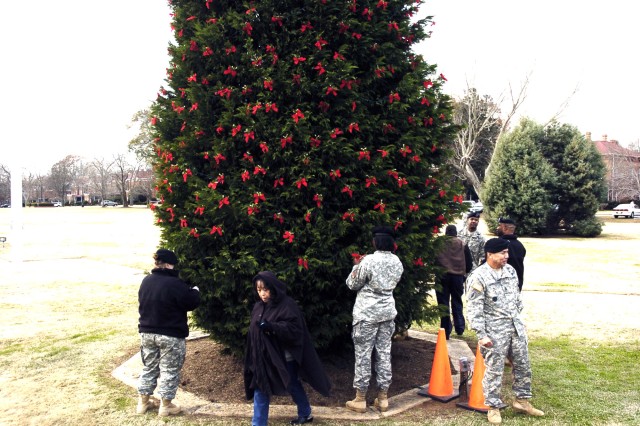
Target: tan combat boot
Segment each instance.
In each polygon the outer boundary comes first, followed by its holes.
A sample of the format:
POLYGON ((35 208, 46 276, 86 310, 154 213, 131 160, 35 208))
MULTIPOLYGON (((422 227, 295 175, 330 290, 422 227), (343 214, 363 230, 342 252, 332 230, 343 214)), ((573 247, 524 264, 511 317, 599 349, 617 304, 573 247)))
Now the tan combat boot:
POLYGON ((355 399, 346 402, 346 407, 351 410, 360 413, 364 413, 367 411, 366 402, 366 392, 361 391, 356 389, 356 395, 355 399))
POLYGON ((380 410, 382 412, 386 412, 388 409, 388 403, 387 390, 379 390, 378 392, 378 396, 375 400, 374 402, 374 406, 380 410))
POLYGON ((149 409, 158 408, 159 405, 157 399, 156 399, 149 395, 139 394, 138 402, 136 410, 136 414, 144 414, 149 409))
POLYGON ((532 406, 528 399, 516 399, 513 404, 514 411, 527 414, 533 416, 544 416, 544 412, 532 406))
POLYGON ((490 424, 501 424, 502 422, 500 411, 499 409, 494 408, 490 408, 487 414, 487 418, 490 424))
POLYGON ((177 405, 172 403, 172 400, 164 399, 163 398, 160 406, 158 415, 162 417, 165 417, 173 414, 174 415, 179 413, 182 411, 181 407, 177 405))

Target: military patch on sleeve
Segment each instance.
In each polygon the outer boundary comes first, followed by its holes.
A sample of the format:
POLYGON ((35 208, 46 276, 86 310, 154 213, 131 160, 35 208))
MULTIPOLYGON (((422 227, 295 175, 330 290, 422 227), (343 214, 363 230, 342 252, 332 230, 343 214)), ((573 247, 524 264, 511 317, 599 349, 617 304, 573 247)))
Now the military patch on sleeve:
POLYGON ((478 281, 474 281, 472 285, 472 288, 477 291, 479 292, 483 292, 484 288, 482 284, 478 281))

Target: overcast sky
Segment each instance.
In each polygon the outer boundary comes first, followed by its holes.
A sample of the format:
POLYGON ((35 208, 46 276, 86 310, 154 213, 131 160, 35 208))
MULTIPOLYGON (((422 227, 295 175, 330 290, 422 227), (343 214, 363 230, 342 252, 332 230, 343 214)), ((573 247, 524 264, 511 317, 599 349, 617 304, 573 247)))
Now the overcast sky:
POLYGON ((448 80, 445 90, 454 96, 462 96, 468 85, 497 99, 508 90, 509 85, 518 90, 529 74, 530 81, 526 100, 519 112, 541 123, 545 123, 558 112, 562 111, 558 121, 576 126, 582 133, 591 132, 593 140, 599 140, 605 134, 625 146, 640 139, 639 113, 640 86, 637 81, 640 61, 637 51, 640 33, 634 2, 619 0, 604 1, 586 0, 542 0, 532 1, 500 0, 426 0, 421 12, 434 16, 432 38, 422 43, 417 50, 424 55, 429 63, 435 63, 448 80), (568 106, 562 110, 562 104, 568 101, 568 106))
MULTIPOLYGON (((164 0, 113 0, 105 2, 78 0, 32 0, 28 2, 3 2, 0 24, 1 61, 0 80, 6 94, 1 103, 2 149, 0 164, 11 152, 18 152, 23 166, 29 171, 46 173, 52 164, 69 154, 109 158, 116 153, 124 153, 132 134, 126 128, 135 112, 149 106, 163 82, 168 64, 167 45, 171 38, 169 8, 164 0)), ((598 140, 604 133, 626 145, 640 138, 636 105, 640 95, 637 46, 640 36, 632 1, 556 0, 521 1, 507 0, 426 0, 422 12, 434 16, 433 36, 416 48, 431 63, 435 63, 448 80, 444 90, 454 96, 462 96, 467 84, 496 99, 511 85, 517 90, 527 75, 531 73, 527 99, 520 112, 540 122, 545 122, 560 110, 563 102, 570 101, 559 120, 577 126, 581 132, 592 132, 593 138, 598 140)))

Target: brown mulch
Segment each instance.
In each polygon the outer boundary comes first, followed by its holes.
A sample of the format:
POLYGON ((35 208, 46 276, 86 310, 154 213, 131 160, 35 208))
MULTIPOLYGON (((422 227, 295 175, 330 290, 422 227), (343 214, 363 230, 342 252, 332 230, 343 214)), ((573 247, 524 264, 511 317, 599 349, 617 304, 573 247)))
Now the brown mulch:
MULTIPOLYGON (((208 338, 187 341, 187 356, 182 372, 181 388, 211 402, 224 403, 246 403, 243 380, 243 360, 226 353, 223 346, 208 338)), ((435 350, 435 343, 407 337, 402 340, 394 340, 392 347, 392 383, 388 393, 390 397, 428 384, 435 350)), ((325 371, 332 383, 331 397, 324 397, 305 384, 311 405, 337 407, 354 398, 353 379, 354 357, 352 353, 343 356, 323 360, 325 371)), ((375 372, 366 398, 371 404, 375 398, 375 372)), ((276 397, 271 400, 273 404, 292 404, 290 397, 276 397)))

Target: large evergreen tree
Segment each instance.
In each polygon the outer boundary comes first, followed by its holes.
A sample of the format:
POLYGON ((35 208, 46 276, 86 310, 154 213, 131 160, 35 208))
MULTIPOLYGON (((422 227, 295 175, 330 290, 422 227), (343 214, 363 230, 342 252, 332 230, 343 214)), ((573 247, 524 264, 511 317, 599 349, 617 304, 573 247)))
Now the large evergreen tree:
POLYGON ((541 153, 537 143, 542 132, 542 127, 527 119, 523 119, 519 125, 512 131, 502 136, 497 145, 493 160, 489 168, 481 196, 485 207, 485 217, 491 229, 495 228, 499 217, 509 217, 515 220, 518 225, 518 232, 522 234, 545 233, 549 214, 552 209, 550 189, 554 187, 556 178, 553 169, 541 153))
POLYGON ((550 234, 561 232, 582 236, 598 236, 602 227, 595 217, 599 203, 606 191, 604 181, 605 167, 595 147, 574 126, 554 122, 544 126, 524 118, 517 128, 500 140, 494 159, 490 167, 483 198, 488 206, 488 221, 492 227, 500 216, 510 216, 518 222, 520 233, 550 234))
POLYGON ((411 22, 420 2, 391 0, 203 1, 172 0, 176 43, 170 46, 171 62, 167 81, 152 109, 159 194, 164 202, 155 209, 164 244, 178 252, 183 277, 201 288, 204 303, 194 314, 195 322, 234 351, 242 349, 252 303, 251 279, 259 270, 272 270, 288 284, 288 290, 301 306, 317 345, 326 350, 348 341, 354 295, 343 285, 355 257, 371 251, 371 227, 386 223, 397 229, 397 252, 406 270, 395 293, 399 314, 396 322, 401 330, 433 314, 426 301, 434 269, 435 231, 458 212, 461 198, 447 162, 455 126, 450 124, 451 102, 440 90, 446 78, 434 75, 435 67, 411 52, 412 45, 426 37, 425 27, 431 19, 411 22))

